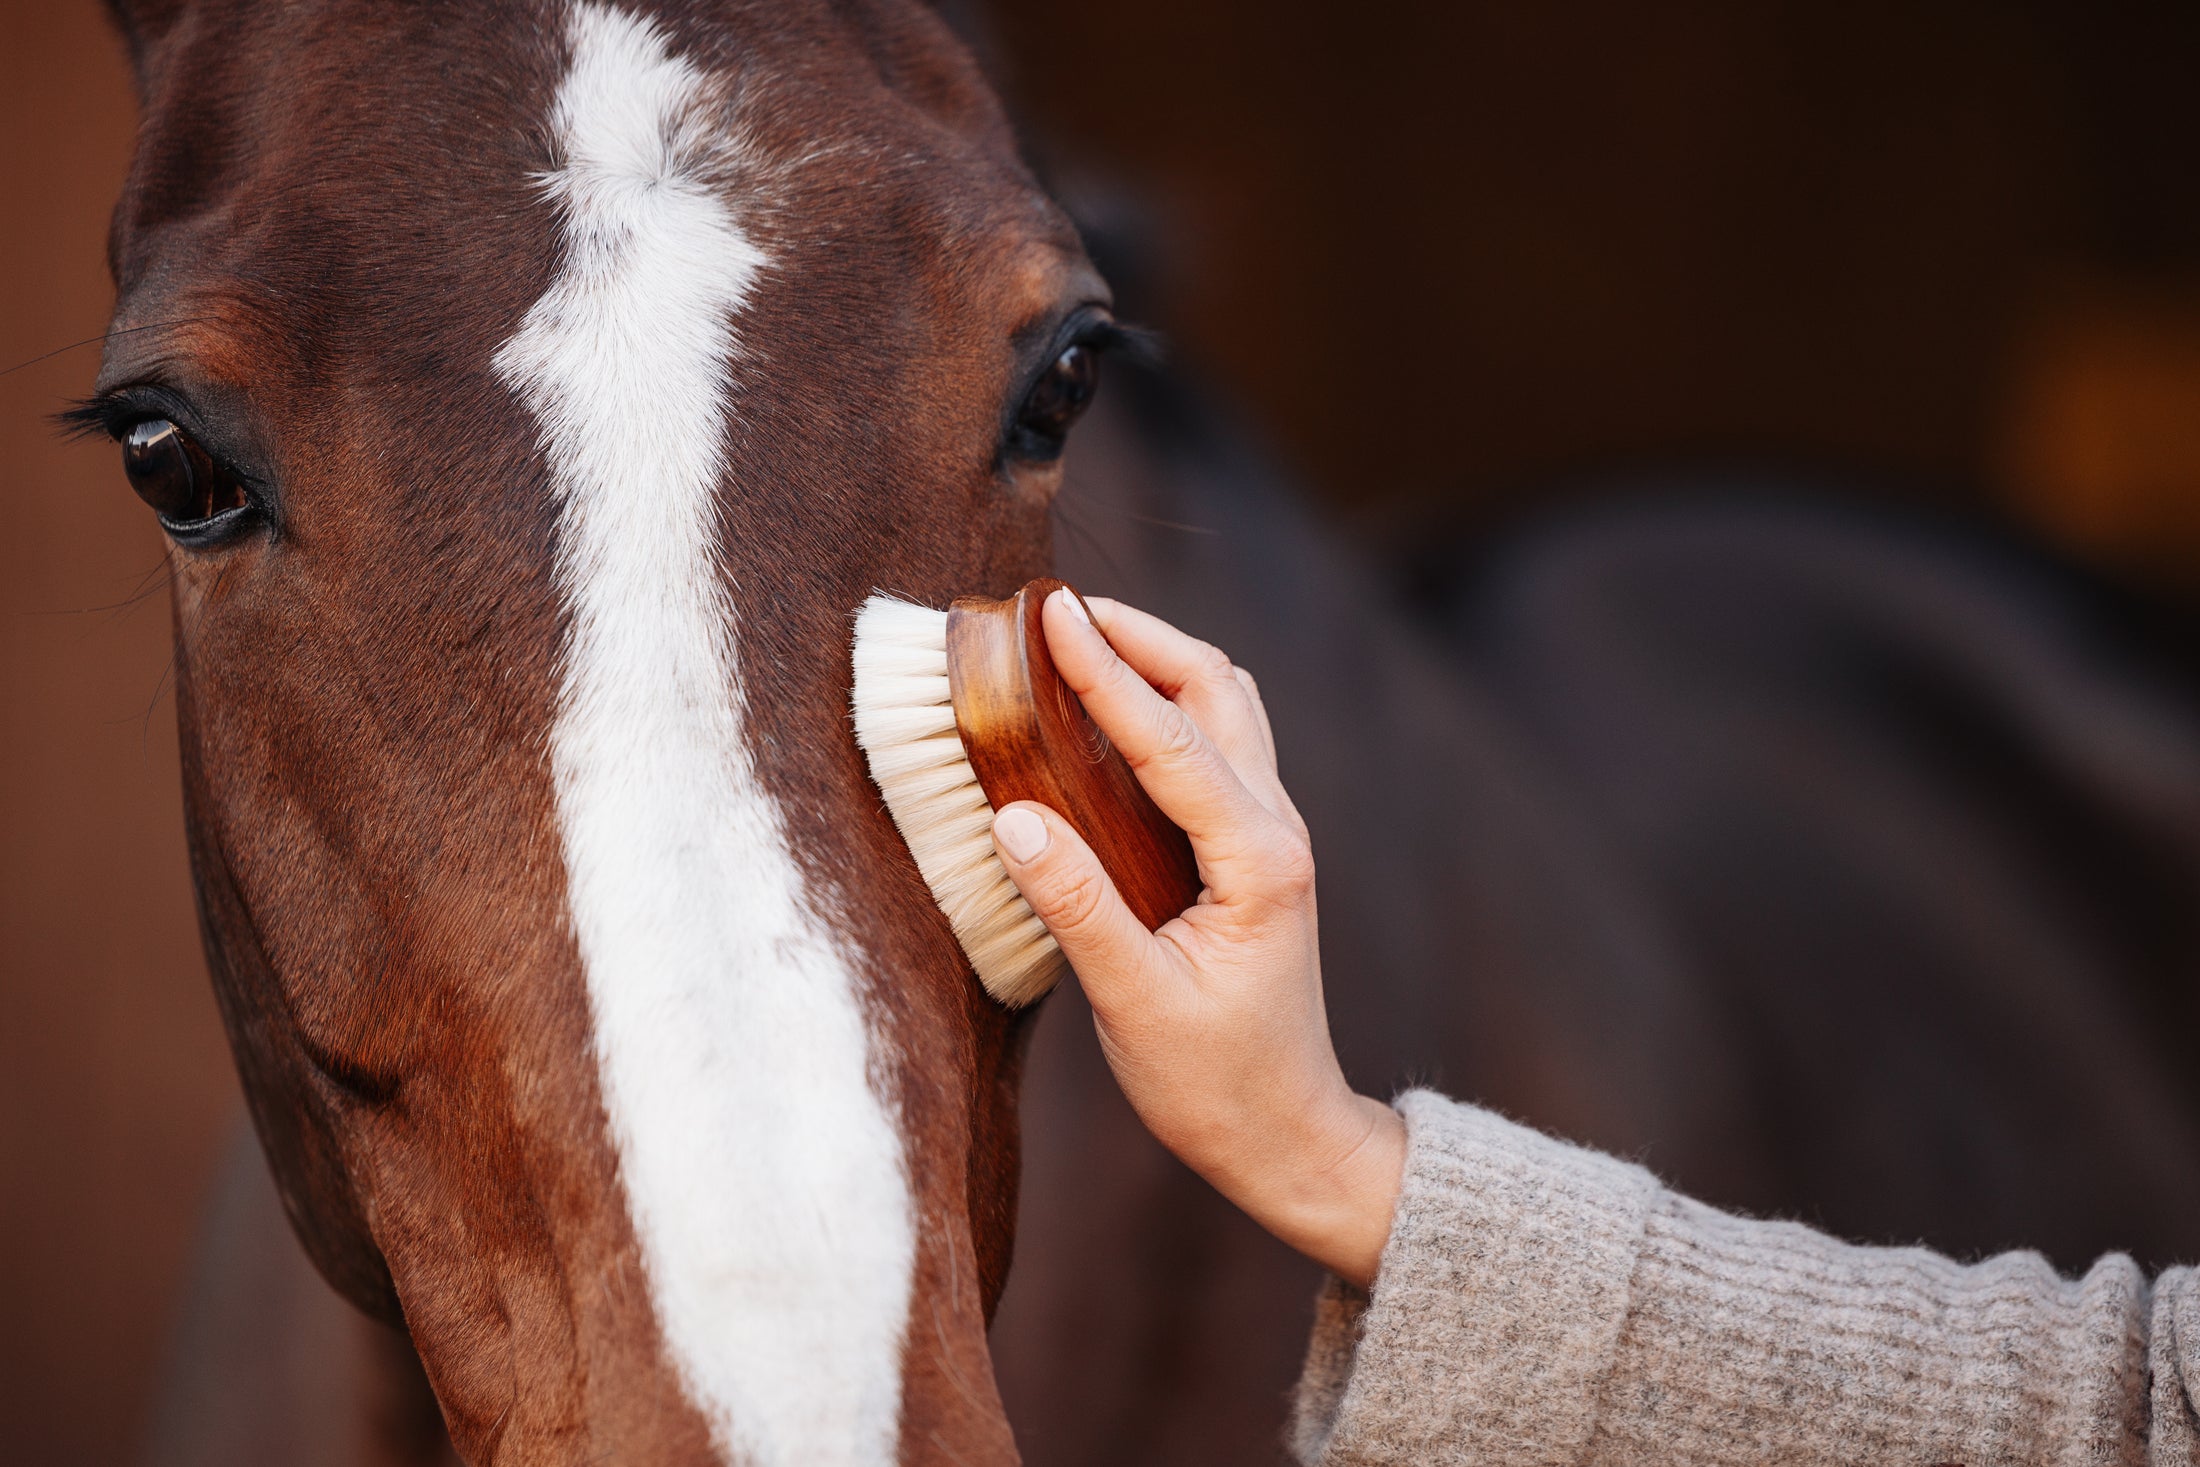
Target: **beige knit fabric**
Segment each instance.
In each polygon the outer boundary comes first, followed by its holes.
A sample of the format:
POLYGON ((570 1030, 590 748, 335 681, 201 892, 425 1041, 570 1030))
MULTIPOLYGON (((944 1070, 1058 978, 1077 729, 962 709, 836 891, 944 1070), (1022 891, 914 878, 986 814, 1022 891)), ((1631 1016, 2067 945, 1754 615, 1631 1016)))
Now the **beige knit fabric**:
POLYGON ((1856 1248, 1796 1224, 1739 1219, 1674 1194, 1643 1169, 1575 1147, 1426 1091, 1398 1100, 1411 1137, 1404 1189, 1372 1299, 1333 1280, 1324 1292, 1291 1427, 1291 1452, 1309 1467, 1581 1464, 1966 1464, 2200 1464, 2200 1427, 2186 1381, 2200 1382, 2200 1275, 2176 1268, 2149 1285, 2129 1259, 2111 1255, 2073 1282, 2027 1252, 1965 1266, 1925 1250, 1856 1248))

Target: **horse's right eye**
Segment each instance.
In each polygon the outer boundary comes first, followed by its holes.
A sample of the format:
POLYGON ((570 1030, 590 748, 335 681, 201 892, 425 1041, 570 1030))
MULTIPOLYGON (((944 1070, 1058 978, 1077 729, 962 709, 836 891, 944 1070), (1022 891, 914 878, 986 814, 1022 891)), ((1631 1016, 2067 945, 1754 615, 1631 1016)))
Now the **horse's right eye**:
POLYGON ((135 423, 122 438, 124 469, 134 491, 154 510, 169 529, 183 531, 197 530, 216 518, 245 508, 249 501, 243 486, 173 421, 156 418, 135 423))
POLYGON ((1017 412, 1011 446, 1019 457, 1044 463, 1060 457, 1070 429, 1086 409, 1097 390, 1100 354, 1097 344, 1073 342, 1063 349, 1032 387, 1017 412))

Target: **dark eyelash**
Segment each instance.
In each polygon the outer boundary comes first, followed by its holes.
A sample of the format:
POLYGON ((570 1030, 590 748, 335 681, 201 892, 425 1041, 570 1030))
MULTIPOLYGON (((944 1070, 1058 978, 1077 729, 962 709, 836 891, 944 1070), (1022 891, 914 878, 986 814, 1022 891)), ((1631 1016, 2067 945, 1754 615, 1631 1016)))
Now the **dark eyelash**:
POLYGON ((104 437, 119 441, 134 423, 146 416, 145 411, 120 394, 106 393, 74 401, 66 409, 53 415, 51 421, 66 439, 72 441, 98 437, 104 437))
POLYGON ((1161 333, 1145 327, 1123 323, 1110 318, 1094 319, 1073 338, 1073 343, 1126 358, 1144 367, 1160 367, 1166 356, 1166 342, 1161 333))

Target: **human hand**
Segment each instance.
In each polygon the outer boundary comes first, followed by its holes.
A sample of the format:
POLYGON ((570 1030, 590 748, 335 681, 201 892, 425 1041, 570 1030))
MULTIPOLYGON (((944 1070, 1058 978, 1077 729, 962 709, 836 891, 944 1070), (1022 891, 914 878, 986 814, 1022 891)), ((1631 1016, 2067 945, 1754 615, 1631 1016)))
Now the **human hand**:
POLYGON ((1389 1231, 1406 1155, 1403 1122, 1389 1106, 1351 1091, 1337 1062, 1327 1027, 1318 959, 1314 867, 1306 829, 1278 779, 1272 737, 1254 680, 1220 653, 1152 616, 1103 598, 1088 602, 1097 630, 1073 595, 1057 590, 1041 611, 1056 668, 1165 814, 1188 833, 1205 888, 1198 903, 1150 934, 1128 908, 1083 840, 1058 813, 1029 801, 1006 806, 994 816, 994 838, 1007 871, 1062 947, 1090 1002, 1103 1051, 1126 1097, 1156 1138, 1275 1236, 1356 1284, 1371 1282, 1389 1231))

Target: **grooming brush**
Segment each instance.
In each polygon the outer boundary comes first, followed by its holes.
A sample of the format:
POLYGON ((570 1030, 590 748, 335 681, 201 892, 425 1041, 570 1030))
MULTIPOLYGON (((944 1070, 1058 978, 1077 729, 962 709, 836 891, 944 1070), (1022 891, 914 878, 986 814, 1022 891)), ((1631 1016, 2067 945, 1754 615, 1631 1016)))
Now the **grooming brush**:
POLYGON ((1066 964, 1057 944, 1009 878, 991 839, 992 811, 1017 800, 1032 800, 1056 810, 1085 838, 1134 914, 1151 929, 1195 903, 1202 888, 1187 836, 1162 814, 1054 668, 1040 619, 1045 599, 1065 583, 1049 578, 1032 581, 1008 600, 962 597, 943 612, 881 595, 869 599, 856 617, 852 706, 856 735, 892 816, 986 991, 1011 1008, 1033 1003, 1058 981, 1066 964))

